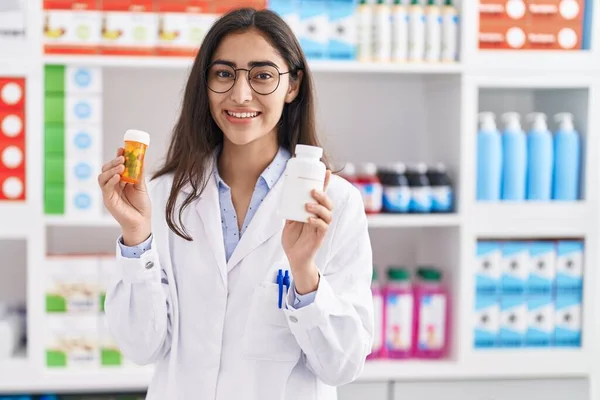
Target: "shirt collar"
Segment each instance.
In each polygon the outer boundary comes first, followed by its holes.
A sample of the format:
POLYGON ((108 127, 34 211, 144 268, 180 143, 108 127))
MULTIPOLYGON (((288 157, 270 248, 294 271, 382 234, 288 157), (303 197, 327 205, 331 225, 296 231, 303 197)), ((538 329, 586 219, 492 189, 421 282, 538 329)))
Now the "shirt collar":
MULTIPOLYGON (((285 170, 287 162, 290 159, 291 155, 287 149, 280 147, 276 155, 267 168, 263 171, 259 177, 259 181, 262 180, 267 186, 271 190, 275 185, 285 170)), ((215 152, 214 175, 220 188, 229 188, 227 184, 222 179, 219 174, 216 162, 219 152, 215 152)))

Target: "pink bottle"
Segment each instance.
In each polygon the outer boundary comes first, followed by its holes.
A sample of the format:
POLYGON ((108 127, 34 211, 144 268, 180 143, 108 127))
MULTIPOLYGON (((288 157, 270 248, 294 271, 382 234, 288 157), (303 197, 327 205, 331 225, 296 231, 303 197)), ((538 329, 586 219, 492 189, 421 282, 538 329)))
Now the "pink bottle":
POLYGON ((409 273, 405 268, 399 267, 392 267, 388 269, 388 282, 385 293, 385 344, 385 354, 387 358, 397 359, 408 358, 412 355, 414 340, 414 320, 413 316, 414 310, 414 296, 409 273))
POLYGON ((449 322, 450 318, 449 311, 449 295, 447 289, 442 283, 442 275, 440 271, 436 269, 428 267, 420 267, 417 271, 417 275, 418 279, 415 286, 415 292, 414 315, 416 316, 415 323, 415 343, 414 356, 418 358, 436 359, 446 357, 448 352, 449 334, 449 322))
POLYGON ((384 344, 384 336, 383 332, 384 328, 384 305, 383 292, 379 283, 376 269, 373 270, 371 290, 372 291, 374 310, 374 336, 372 350, 371 354, 367 355, 367 360, 381 358, 383 354, 384 344))

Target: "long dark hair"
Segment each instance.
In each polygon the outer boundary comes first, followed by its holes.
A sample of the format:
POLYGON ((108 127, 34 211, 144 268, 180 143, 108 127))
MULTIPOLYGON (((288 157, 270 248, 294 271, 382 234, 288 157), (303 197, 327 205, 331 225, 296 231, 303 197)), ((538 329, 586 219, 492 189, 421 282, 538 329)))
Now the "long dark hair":
MULTIPOLYGON (((305 56, 298 41, 289 26, 274 12, 267 10, 257 10, 250 8, 243 8, 229 12, 216 21, 205 37, 193 64, 185 90, 181 112, 172 134, 172 139, 163 166, 153 175, 152 180, 167 174, 173 173, 173 182, 166 206, 166 218, 169 228, 179 236, 189 241, 193 240, 186 232, 182 219, 184 209, 199 198, 208 181, 208 175, 205 169, 215 150, 223 141, 223 134, 211 116, 207 89, 205 83, 205 73, 220 42, 229 34, 255 29, 264 34, 288 65, 291 79, 298 79, 298 71, 304 71, 298 94, 294 101, 285 105, 278 126, 278 144, 293 153, 297 144, 320 146, 316 130, 314 105, 313 82, 305 56), (179 193, 188 183, 192 189, 177 212, 176 205, 179 193)), ((323 156, 323 161, 327 164, 327 159, 323 156)))

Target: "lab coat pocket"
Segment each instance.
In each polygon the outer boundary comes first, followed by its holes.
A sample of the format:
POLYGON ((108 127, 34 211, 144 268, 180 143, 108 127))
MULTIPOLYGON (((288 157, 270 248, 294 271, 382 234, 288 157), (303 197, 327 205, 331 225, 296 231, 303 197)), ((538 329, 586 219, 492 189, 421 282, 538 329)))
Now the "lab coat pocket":
MULTIPOLYGON (((243 339, 244 354, 247 358, 260 360, 283 361, 291 361, 295 362, 300 358, 301 350, 289 327, 284 310, 278 307, 278 285, 274 283, 263 283, 256 287, 252 300, 243 339)), ((284 298, 282 304, 286 303, 284 298)))

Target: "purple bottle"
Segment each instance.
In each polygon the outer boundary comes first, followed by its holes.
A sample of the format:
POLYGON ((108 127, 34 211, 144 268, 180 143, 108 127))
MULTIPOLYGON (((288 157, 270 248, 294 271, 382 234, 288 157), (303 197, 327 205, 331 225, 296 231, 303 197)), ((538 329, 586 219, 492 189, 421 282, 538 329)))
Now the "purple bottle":
POLYGON ((409 274, 408 270, 402 267, 392 267, 388 269, 388 282, 385 295, 385 344, 386 357, 394 359, 399 359, 411 357, 414 345, 414 325, 413 310, 414 296, 409 274))

